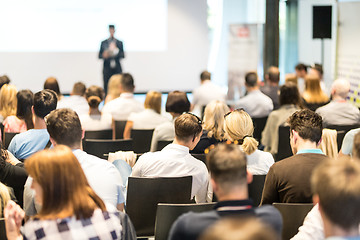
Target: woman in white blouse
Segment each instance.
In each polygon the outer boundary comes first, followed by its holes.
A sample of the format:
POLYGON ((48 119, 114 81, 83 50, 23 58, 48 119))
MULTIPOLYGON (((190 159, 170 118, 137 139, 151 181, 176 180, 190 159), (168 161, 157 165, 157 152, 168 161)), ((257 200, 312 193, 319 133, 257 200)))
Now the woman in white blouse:
POLYGON ((123 138, 128 140, 131 136, 131 129, 153 129, 157 126, 165 122, 169 121, 167 118, 161 115, 161 96, 162 96, 160 92, 150 91, 146 94, 146 98, 144 104, 145 110, 141 112, 137 113, 135 112, 130 114, 124 130, 123 138))

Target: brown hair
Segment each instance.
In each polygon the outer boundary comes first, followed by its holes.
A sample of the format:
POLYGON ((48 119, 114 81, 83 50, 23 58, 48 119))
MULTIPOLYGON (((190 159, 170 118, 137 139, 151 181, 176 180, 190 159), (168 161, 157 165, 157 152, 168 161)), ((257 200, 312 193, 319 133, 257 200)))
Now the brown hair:
POLYGON ((106 210, 104 203, 96 194, 90 186, 83 171, 79 162, 72 152, 70 148, 62 145, 58 145, 52 149, 43 150, 33 155, 25 161, 25 167, 30 176, 41 186, 43 192, 42 199, 42 208, 38 215, 40 218, 47 219, 62 218, 75 215, 77 219, 84 218, 90 218, 97 207, 104 211, 106 210))
POLYGON ((280 105, 293 104, 299 107, 302 107, 302 102, 298 88, 295 84, 291 82, 288 82, 286 83, 280 87, 280 92, 279 99, 280 105))
POLYGON ((202 132, 202 124, 200 119, 194 115, 189 113, 185 113, 176 118, 174 125, 175 125, 175 133, 176 139, 183 141, 189 141, 191 137, 193 139, 202 132))
POLYGON ((201 81, 210 80, 211 80, 211 73, 207 71, 203 71, 200 75, 200 77, 201 81))
POLYGON ((86 89, 85 96, 90 107, 91 108, 98 108, 99 104, 103 101, 105 94, 104 89, 98 86, 93 85, 86 89))
POLYGON ((78 116, 76 112, 70 109, 66 108, 58 109, 53 111, 47 116, 46 120, 47 130, 51 138, 55 140, 57 144, 63 144, 67 146, 72 147, 79 145, 81 143, 82 135, 82 130, 80 121, 78 116))
POLYGON ((360 221, 360 166, 358 161, 354 161, 350 159, 341 159, 337 160, 330 160, 323 162, 317 166, 312 175, 311 182, 313 193, 319 196, 319 205, 324 214, 330 221, 344 229, 348 230, 352 228, 358 228, 360 221))
POLYGON ((125 92, 133 92, 135 87, 134 82, 134 80, 131 74, 127 73, 123 73, 122 75, 121 82, 122 83, 120 83, 122 87, 125 92))
POLYGON ((232 144, 227 144, 221 143, 211 150, 207 158, 207 162, 212 179, 218 184, 226 191, 231 191, 232 186, 236 186, 240 184, 247 184, 246 176, 247 174, 247 164, 246 155, 241 150, 239 146, 232 144))
POLYGON ((58 82, 56 78, 54 77, 48 77, 45 82, 44 85, 44 89, 48 89, 52 90, 56 93, 59 98, 61 94, 58 82))
POLYGON ((80 82, 76 82, 74 85, 72 90, 72 94, 82 96, 84 96, 86 89, 86 87, 84 83, 80 82))
POLYGON ((190 109, 190 103, 185 92, 179 91, 173 91, 168 94, 166 105, 166 112, 172 112, 176 113, 181 114, 184 112, 188 112, 190 109))
POLYGON ((249 155, 256 151, 258 144, 257 140, 253 136, 254 129, 253 122, 249 114, 242 109, 238 109, 225 116, 224 127, 225 132, 229 139, 233 141, 239 141, 244 152, 249 155))
POLYGON ((305 90, 303 94, 303 98, 304 98, 306 102, 311 103, 321 103, 329 101, 329 98, 321 88, 320 84, 320 80, 318 76, 314 75, 306 75, 305 80, 305 90))
POLYGON ((267 73, 269 81, 274 83, 278 83, 280 79, 280 73, 278 68, 274 66, 270 66, 267 72, 267 73))
POLYGON ((360 160, 360 132, 356 133, 358 134, 355 134, 353 142, 352 155, 352 157, 358 160, 360 160))
POLYGON ((144 107, 148 109, 152 109, 156 112, 160 114, 161 112, 161 100, 162 95, 160 92, 154 91, 150 91, 146 94, 146 98, 144 103, 144 107))
POLYGON ((308 109, 304 109, 304 110, 297 111, 291 115, 287 121, 289 123, 290 127, 290 131, 295 130, 299 135, 302 139, 309 140, 318 144, 322 136, 322 132, 323 128, 322 123, 322 117, 318 114, 308 109))

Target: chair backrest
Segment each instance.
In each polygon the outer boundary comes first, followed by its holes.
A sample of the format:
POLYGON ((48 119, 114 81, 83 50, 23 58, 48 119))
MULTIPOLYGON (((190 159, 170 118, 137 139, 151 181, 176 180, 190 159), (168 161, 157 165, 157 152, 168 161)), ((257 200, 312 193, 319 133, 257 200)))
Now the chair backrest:
POLYGON ((173 142, 173 141, 160 140, 159 142, 158 140, 156 151, 161 151, 164 147, 173 142))
POLYGON ((4 135, 4 148, 7 149, 13 137, 19 133, 20 132, 5 132, 4 135))
POLYGON ((209 211, 213 209, 216 203, 189 204, 167 204, 159 203, 157 207, 155 227, 155 240, 168 240, 168 235, 172 225, 180 215, 191 211, 194 212, 200 212, 209 211))
POLYGON ((329 125, 325 127, 328 129, 335 129, 337 132, 337 137, 338 151, 340 151, 344 137, 348 131, 353 130, 351 129, 359 128, 360 126, 360 125, 356 124, 358 125, 329 125))
POLYGON ((261 138, 262 132, 263 131, 266 124, 267 118, 269 117, 265 116, 267 117, 257 118, 252 118, 254 127, 253 137, 260 143, 261 142, 261 138))
POLYGON ((249 199, 250 197, 253 201, 253 206, 256 207, 260 205, 263 189, 266 176, 267 175, 253 175, 253 181, 248 185, 249 199))
POLYGON ((114 140, 102 139, 85 139, 84 142, 83 147, 84 151, 88 153, 96 156, 103 159, 107 159, 108 158, 104 156, 104 154, 108 154, 110 152, 123 151, 131 151, 133 148, 133 142, 131 139, 127 140, 121 139, 114 140))
POLYGON ((115 123, 115 138, 118 139, 123 139, 123 134, 127 121, 123 120, 121 121, 114 121, 115 123))
POLYGON ((278 131, 279 135, 278 144, 278 151, 275 157, 275 161, 278 161, 291 156, 293 155, 290 144, 290 126, 286 126, 280 125, 278 131))
POLYGON ((283 240, 287 240, 293 237, 298 232, 298 228, 303 224, 304 219, 308 213, 313 207, 312 203, 303 204, 289 203, 273 203, 273 206, 279 210, 282 216, 283 220, 283 225, 282 238, 283 240))
POLYGON ((129 177, 128 181, 127 200, 126 211, 133 223, 138 237, 154 236, 154 232, 156 212, 158 203, 190 203, 192 182, 192 176, 185 176, 187 177, 165 178, 139 178, 129 177))
POLYGON ((133 149, 135 153, 142 153, 149 152, 150 150, 151 142, 154 129, 132 129, 131 132, 131 137, 133 140, 133 145, 134 149, 133 149))
POLYGON ((85 134, 84 139, 112 139, 112 129, 105 129, 107 130, 90 131, 85 131, 85 134))
POLYGON ((0 218, 0 239, 3 240, 7 240, 5 225, 5 220, 4 218, 0 218))

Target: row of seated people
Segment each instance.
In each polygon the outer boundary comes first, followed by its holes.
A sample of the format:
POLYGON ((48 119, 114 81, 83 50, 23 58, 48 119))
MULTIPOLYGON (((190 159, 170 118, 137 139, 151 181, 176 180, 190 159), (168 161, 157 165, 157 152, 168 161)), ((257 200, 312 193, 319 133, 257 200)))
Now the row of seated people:
MULTIPOLYGON (((70 233, 54 231, 56 225, 65 221, 46 221, 66 218, 66 231, 76 231, 76 218, 87 218, 91 216, 92 227, 96 229, 98 222, 97 215, 107 210, 105 220, 111 219, 112 213, 109 207, 104 205, 84 183, 83 179, 87 178, 89 184, 104 202, 111 205, 114 210, 114 202, 107 198, 104 187, 110 187, 109 182, 101 182, 107 176, 94 180, 105 167, 111 168, 108 162, 101 160, 97 160, 88 156, 84 159, 79 158, 79 154, 85 156, 79 149, 71 152, 69 148, 60 145, 65 144, 76 150, 81 144, 81 124, 74 111, 66 109, 52 111, 48 117, 47 128, 56 149, 41 152, 26 160, 25 165, 28 172, 32 178, 32 188, 36 191, 36 196, 29 194, 26 198, 31 203, 44 203, 38 216, 41 221, 30 220, 25 226, 23 234, 30 238, 37 234, 44 236, 56 236, 70 233), (59 202, 57 190, 64 188, 61 184, 55 189, 56 183, 68 181, 72 188, 76 188, 74 181, 84 185, 79 188, 89 192, 81 192, 81 196, 89 196, 88 200, 80 201, 75 193, 72 197, 66 198, 66 193, 60 195, 65 199, 59 202), (82 214, 77 216, 76 205, 69 206, 76 198, 81 204, 90 203, 89 214, 78 211, 82 214), (72 173, 76 168, 83 169, 86 177, 81 177, 81 173, 72 173), (89 164, 96 165, 97 172, 89 172, 89 164), (71 159, 68 163, 63 159, 71 159)), ((312 182, 319 203, 325 202, 330 198, 331 208, 326 205, 319 211, 331 211, 334 206, 340 207, 339 202, 330 197, 327 188, 342 191, 349 183, 345 181, 341 182, 341 187, 335 188, 339 185, 338 179, 359 177, 359 164, 354 161, 331 161, 317 149, 317 145, 321 138, 322 126, 322 120, 320 116, 310 110, 303 110, 295 113, 290 117, 291 137, 291 143, 295 156, 281 161, 272 166, 265 182, 262 204, 269 203, 273 201, 286 202, 311 202, 310 177, 314 169, 318 166, 312 182)), ((251 181, 251 175, 247 170, 246 154, 242 150, 244 143, 239 146, 235 144, 220 145, 210 152, 208 165, 210 170, 212 187, 219 201, 214 210, 203 214, 190 213, 182 216, 175 222, 170 233, 170 239, 196 239, 209 226, 219 218, 224 216, 245 214, 255 216, 267 223, 279 234, 281 230, 281 217, 275 208, 269 205, 252 209, 251 202, 247 201, 247 183, 251 181)), ((208 186, 208 173, 204 164, 189 155, 188 150, 194 147, 200 138, 202 128, 198 118, 190 114, 183 114, 175 120, 176 137, 174 143, 157 153, 149 153, 142 156, 135 165, 132 176, 140 175, 144 176, 193 175, 192 195, 199 201, 204 201, 206 197, 198 198, 206 189, 200 189, 199 185, 202 177, 208 186), (204 169, 203 173, 199 174, 200 168, 204 169)), ((20 208, 11 202, 6 208, 5 215, 7 221, 8 231, 8 236, 15 234, 20 234, 19 229, 21 220, 24 214, 20 208)), ((329 223, 340 224, 349 219, 346 213, 326 218, 325 236, 330 236, 329 223)), ((111 234, 121 231, 113 220, 109 220, 111 234)), ((341 206, 340 212, 352 212, 357 202, 349 206, 341 206)), ((360 194, 357 188, 345 193, 345 197, 355 197, 350 194, 360 194)), ((352 230, 358 226, 359 221, 351 218, 350 225, 352 230)), ((239 112, 246 115, 242 109, 228 114, 225 119, 239 112)), ((81 231, 76 234, 92 234, 91 231, 81 231)), ((97 230, 97 235, 110 233, 97 230)), ((25 213, 29 214, 28 210, 25 206, 25 213)), ((342 196, 339 201, 345 201, 342 196)), ((356 185, 358 180, 351 183, 356 185)), ((340 195, 335 191, 335 196, 340 195)), ((69 195, 69 191, 63 189, 69 195)))

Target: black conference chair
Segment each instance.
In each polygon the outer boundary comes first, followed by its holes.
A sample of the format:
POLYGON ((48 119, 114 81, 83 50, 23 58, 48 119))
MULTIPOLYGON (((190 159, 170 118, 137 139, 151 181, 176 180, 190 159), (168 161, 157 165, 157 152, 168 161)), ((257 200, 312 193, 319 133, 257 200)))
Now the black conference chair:
POLYGON ((8 149, 8 147, 13 137, 19 133, 17 132, 5 132, 4 135, 4 148, 7 149, 8 149))
POLYGON ((298 233, 298 229, 301 225, 302 226, 304 219, 308 213, 313 207, 312 203, 301 204, 289 203, 273 203, 273 206, 279 210, 282 216, 283 220, 283 224, 282 239, 284 240, 288 240, 298 233))
POLYGON ((290 144, 290 126, 286 126, 280 125, 278 131, 279 135, 278 144, 278 151, 275 157, 275 161, 279 161, 285 158, 289 157, 293 155, 290 144))
POLYGON ((131 137, 133 140, 133 151, 136 153, 142 153, 149 152, 150 150, 152 137, 154 129, 132 129, 131 132, 131 137))
POLYGON ((190 211, 195 212, 200 212, 209 211, 213 209, 216 203, 189 204, 169 204, 159 203, 157 207, 155 227, 155 240, 168 240, 168 235, 172 225, 179 216, 190 211))
POLYGON ((3 240, 7 240, 5 225, 5 220, 4 218, 0 218, 0 239, 3 240))
POLYGON ((112 129, 105 129, 107 130, 90 131, 85 131, 85 134, 84 139, 112 139, 112 129))
POLYGON ((342 144, 344 138, 347 132, 353 129, 358 128, 360 127, 360 125, 356 124, 358 125, 330 125, 326 126, 326 128, 331 129, 335 129, 337 132, 337 137, 338 151, 340 151, 342 144))
POLYGON ((0 124, 1 137, 1 141, 4 141, 4 126, 1 122, 0 124))
POLYGON ((253 206, 256 207, 260 205, 263 189, 266 176, 267 175, 253 175, 253 181, 248 185, 249 199, 250 197, 253 201, 253 206))
POLYGON ((268 117, 264 117, 260 118, 252 118, 254 126, 253 138, 254 137, 260 144, 261 142, 262 131, 263 131, 267 121, 268 117))
POLYGON ((83 148, 86 153, 91 154, 103 159, 107 159, 108 158, 104 156, 104 154, 108 154, 110 152, 123 151, 132 151, 133 147, 133 142, 131 139, 127 140, 121 139, 114 140, 106 139, 86 139, 84 140, 84 144, 83 148))
POLYGON ((164 147, 173 142, 173 141, 160 140, 159 142, 158 140, 156 151, 161 151, 164 147))
POLYGON ((138 237, 147 237, 154 236, 154 231, 157 206, 158 203, 190 203, 192 183, 192 176, 185 176, 187 177, 165 178, 141 178, 129 177, 128 181, 127 200, 126 211, 133 223, 138 237))
POLYGON ((126 121, 114 121, 115 127, 115 139, 123 139, 123 135, 126 123, 128 122, 126 121))

